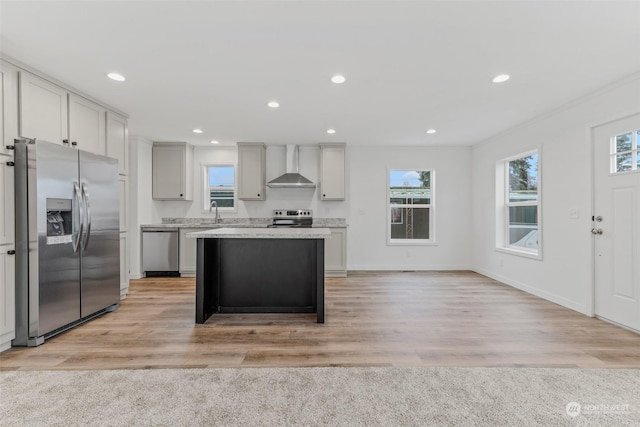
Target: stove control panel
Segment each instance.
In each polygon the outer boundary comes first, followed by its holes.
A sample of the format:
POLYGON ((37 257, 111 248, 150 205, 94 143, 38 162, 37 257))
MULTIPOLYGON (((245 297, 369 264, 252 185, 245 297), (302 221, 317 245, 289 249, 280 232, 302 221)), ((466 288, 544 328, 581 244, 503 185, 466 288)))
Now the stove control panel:
POLYGON ((312 210, 295 210, 277 209, 273 211, 273 217, 276 218, 312 218, 312 210))

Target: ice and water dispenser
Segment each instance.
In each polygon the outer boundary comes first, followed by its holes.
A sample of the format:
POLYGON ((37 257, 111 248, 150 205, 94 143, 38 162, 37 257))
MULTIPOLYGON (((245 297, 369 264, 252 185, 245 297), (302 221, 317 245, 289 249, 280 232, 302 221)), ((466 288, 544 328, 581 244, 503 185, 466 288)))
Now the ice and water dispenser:
POLYGON ((71 243, 72 241, 73 226, 72 219, 72 199, 58 199, 48 198, 46 199, 47 219, 47 244, 58 244, 71 243))

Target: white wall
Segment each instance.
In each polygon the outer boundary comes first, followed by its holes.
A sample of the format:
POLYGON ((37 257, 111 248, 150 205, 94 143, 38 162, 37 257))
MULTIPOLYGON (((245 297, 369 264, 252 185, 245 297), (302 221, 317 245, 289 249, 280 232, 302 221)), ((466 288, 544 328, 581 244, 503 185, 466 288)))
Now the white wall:
POLYGON ((129 231, 130 239, 130 277, 135 279, 142 277, 141 268, 141 236, 140 225, 147 224, 160 223, 161 217, 156 205, 151 201, 152 177, 152 142, 142 137, 132 135, 129 139, 130 169, 130 227, 129 231))
POLYGON ((590 128, 640 111, 640 74, 630 78, 574 102, 533 121, 476 145, 472 148, 472 204, 470 208, 473 234, 472 267, 478 272, 586 314, 591 314, 592 259, 591 250, 591 191, 592 169, 590 128), (495 166, 500 160, 538 147, 543 147, 541 153, 543 260, 536 260, 495 251, 495 166), (569 212, 578 209, 579 217, 575 219, 569 218, 569 212))
POLYGON ((465 148, 375 147, 350 147, 348 151, 348 173, 350 181, 350 225, 348 231, 348 270, 420 270, 443 269, 468 269, 470 265, 470 189, 471 149, 465 148), (387 169, 431 169, 435 171, 435 245, 424 246, 413 245, 387 246, 387 169))

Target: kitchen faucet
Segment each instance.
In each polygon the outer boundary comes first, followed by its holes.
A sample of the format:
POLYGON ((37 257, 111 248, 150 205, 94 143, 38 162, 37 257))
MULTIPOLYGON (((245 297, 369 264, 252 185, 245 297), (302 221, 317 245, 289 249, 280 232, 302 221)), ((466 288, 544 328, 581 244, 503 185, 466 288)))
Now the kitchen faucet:
POLYGON ((220 218, 218 211, 218 205, 216 201, 214 200, 212 200, 210 204, 210 210, 209 208, 210 214, 212 209, 215 205, 215 216, 214 223, 218 224, 217 223, 219 222, 220 218))

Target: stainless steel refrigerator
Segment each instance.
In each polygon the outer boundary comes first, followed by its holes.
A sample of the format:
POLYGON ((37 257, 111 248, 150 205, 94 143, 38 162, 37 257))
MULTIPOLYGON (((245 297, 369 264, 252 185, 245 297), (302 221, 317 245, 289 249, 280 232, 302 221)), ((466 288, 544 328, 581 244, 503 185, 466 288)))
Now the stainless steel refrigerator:
POLYGON ((16 338, 11 342, 15 346, 36 346, 55 335, 105 312, 115 310, 119 305, 120 296, 119 203, 118 160, 61 145, 42 141, 15 140, 16 259, 16 338))

